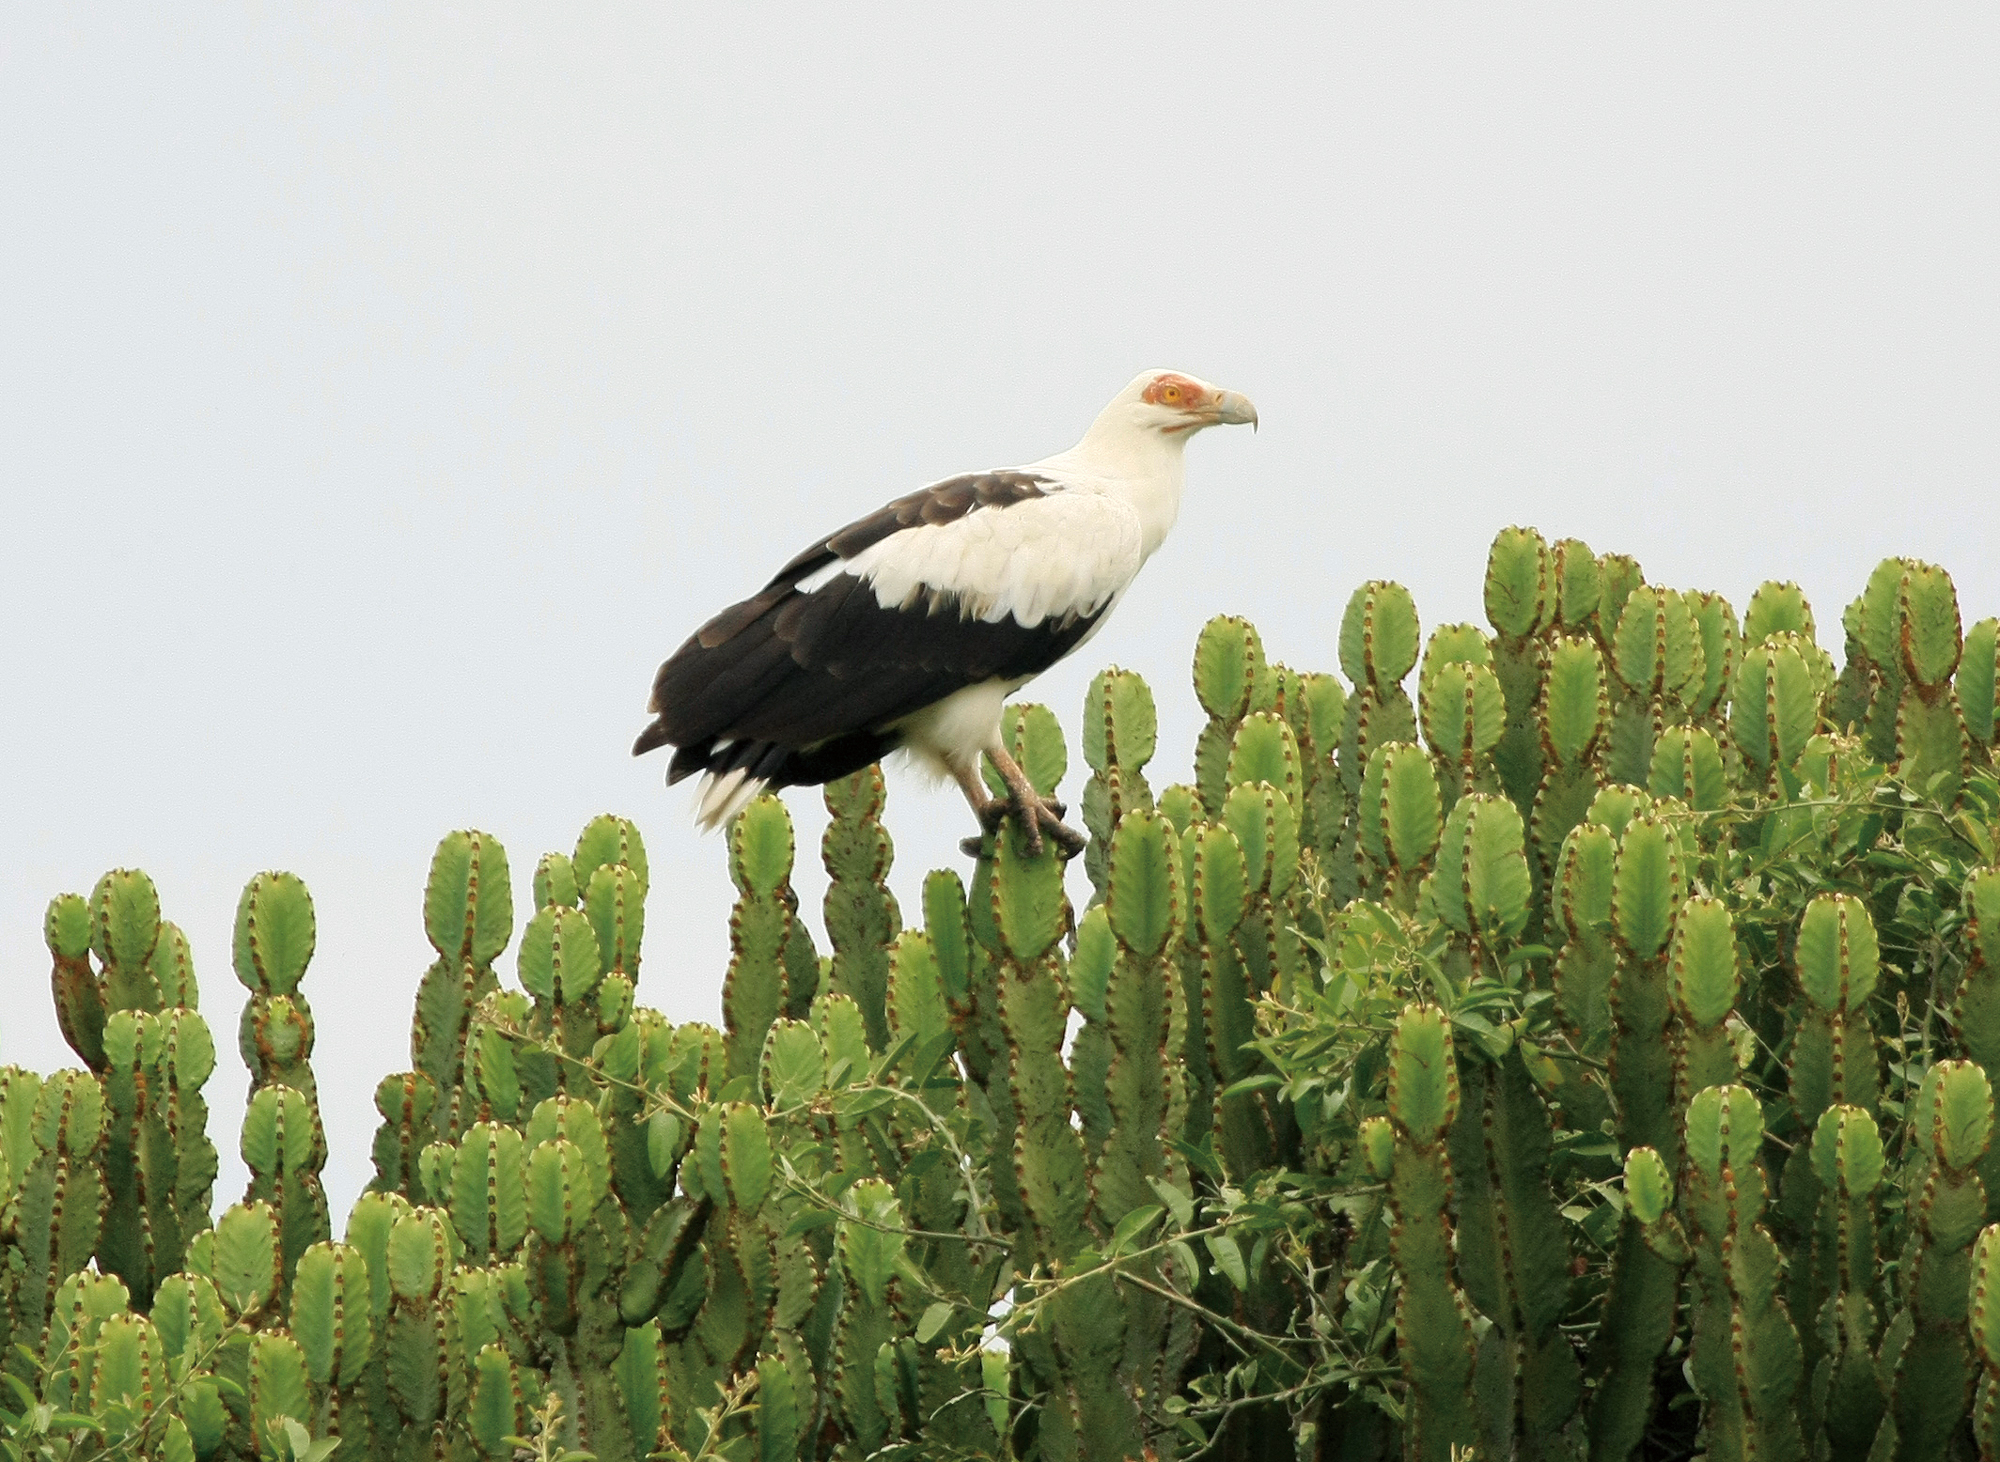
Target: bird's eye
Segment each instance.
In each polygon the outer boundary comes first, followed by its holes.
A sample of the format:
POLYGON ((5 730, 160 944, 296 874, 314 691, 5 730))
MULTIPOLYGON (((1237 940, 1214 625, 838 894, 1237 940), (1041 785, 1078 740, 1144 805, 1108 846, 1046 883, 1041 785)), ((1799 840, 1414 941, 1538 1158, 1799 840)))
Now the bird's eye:
POLYGON ((1181 391, 1177 385, 1166 384, 1161 391, 1161 399, 1168 404, 1177 404, 1181 397, 1181 391))

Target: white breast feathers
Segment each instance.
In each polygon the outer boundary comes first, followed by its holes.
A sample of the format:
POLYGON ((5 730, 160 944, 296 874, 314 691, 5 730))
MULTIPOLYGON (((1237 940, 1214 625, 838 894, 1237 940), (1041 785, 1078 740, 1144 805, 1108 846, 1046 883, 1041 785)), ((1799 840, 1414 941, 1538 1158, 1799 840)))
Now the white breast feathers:
POLYGON ((884 607, 914 605, 928 591, 954 595, 962 616, 996 622, 1010 616, 1025 627, 1092 614, 1130 583, 1143 563, 1142 521, 1132 506, 1114 496, 1086 491, 1065 491, 998 509, 978 509, 953 522, 904 529, 859 553, 840 567, 870 583, 884 607))

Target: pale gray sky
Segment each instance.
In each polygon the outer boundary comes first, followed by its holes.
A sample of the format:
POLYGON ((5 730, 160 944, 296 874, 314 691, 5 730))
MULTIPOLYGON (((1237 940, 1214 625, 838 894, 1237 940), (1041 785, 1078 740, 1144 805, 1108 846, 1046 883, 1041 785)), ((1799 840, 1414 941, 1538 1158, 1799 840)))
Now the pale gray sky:
MULTIPOLYGON (((1999 611, 2000 14, 1985 6, 1870 7, 1296 6, 716 7, 15 7, 0 25, 0 460, 5 774, 0 774, 0 1060, 61 1066, 39 927, 43 904, 117 864, 148 868, 194 945, 208 1019, 231 1048, 242 998, 227 965, 235 896, 259 868, 293 869, 316 895, 320 949, 309 974, 337 1224, 367 1175, 374 1081, 406 1065, 410 998, 426 961, 419 888, 436 838, 470 824, 506 842, 522 906, 534 861, 604 809, 639 820, 655 871, 641 999, 679 1019, 714 1016, 730 897, 720 841, 694 835, 687 794, 627 755, 654 667, 698 623, 820 533, 930 479, 1061 449, 1139 368, 1180 367, 1253 396, 1262 433, 1214 432, 1192 446, 1182 524, 1102 636, 1031 690, 1072 723, 1090 671, 1112 661, 1145 671, 1162 699, 1161 782, 1183 776, 1198 719, 1185 674, 1195 631, 1215 611, 1250 614, 1279 658, 1328 669, 1346 595, 1370 576, 1408 583, 1426 623, 1476 617, 1486 545, 1510 521, 1637 554, 1653 581, 1746 597, 1767 576, 1801 580, 1837 653, 1839 611, 1883 554, 1918 554, 1954 572, 1967 621, 1999 611)), ((904 902, 966 829, 957 794, 895 783, 889 812, 904 902)), ((226 1203, 242 1191, 234 1139, 246 1078, 230 1058, 210 1084, 226 1203)), ((819 801, 793 792, 809 862, 798 882, 817 918, 819 801)))

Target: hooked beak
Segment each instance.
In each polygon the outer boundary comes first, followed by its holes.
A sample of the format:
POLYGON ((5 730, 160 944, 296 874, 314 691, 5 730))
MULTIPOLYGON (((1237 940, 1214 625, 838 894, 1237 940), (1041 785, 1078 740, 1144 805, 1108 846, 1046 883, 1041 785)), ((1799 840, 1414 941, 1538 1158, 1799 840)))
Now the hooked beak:
POLYGON ((1214 402, 1215 421, 1219 424, 1251 424, 1254 431, 1259 423, 1256 409, 1248 398, 1237 392, 1225 390, 1217 393, 1214 402))

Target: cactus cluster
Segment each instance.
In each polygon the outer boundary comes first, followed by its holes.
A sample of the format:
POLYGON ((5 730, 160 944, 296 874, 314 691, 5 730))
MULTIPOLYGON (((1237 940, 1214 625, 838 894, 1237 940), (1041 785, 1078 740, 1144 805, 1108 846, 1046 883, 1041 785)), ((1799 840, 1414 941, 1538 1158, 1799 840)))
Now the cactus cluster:
MULTIPOLYGON (((15 1457, 59 1434, 166 1462, 363 1459, 913 1458, 2000 1457, 2000 1157, 1990 1139, 2000 1039, 2000 634, 1993 619, 1963 629, 1950 579, 1929 564, 1888 560, 1848 611, 1838 674, 1796 585, 1763 585, 1740 622, 1721 597, 1648 584, 1634 560, 1511 528, 1495 541, 1482 593, 1489 624, 1422 629, 1408 591, 1378 580, 1353 593, 1333 646, 1343 678, 1269 662, 1253 625, 1218 617, 1196 643, 1192 690, 1205 716, 1187 782, 1159 786, 1154 692, 1129 670, 1099 673, 1083 704, 1080 877, 1005 824, 981 838, 971 874, 932 872, 905 927, 878 768, 826 788, 824 951, 794 889, 795 830, 776 798, 751 802, 727 834, 735 899, 718 1025, 671 1023, 643 1002, 649 866, 637 827, 608 815, 536 863, 522 919, 499 842, 467 830, 438 844, 420 909, 435 961, 417 982, 409 1068, 378 1085, 374 1179, 334 1237, 305 978, 316 940, 311 898, 291 874, 260 873, 243 892, 232 950, 252 1092, 240 1140, 250 1186, 217 1217, 202 1088, 215 1063, 188 947, 143 874, 120 870, 48 909, 53 995, 77 1069, 0 1072, 0 1438, 15 1457)), ((1055 795, 1071 761, 1053 713, 1010 710, 1005 738, 1039 792, 1055 795)))

